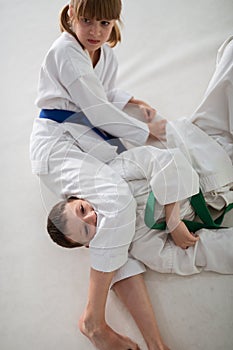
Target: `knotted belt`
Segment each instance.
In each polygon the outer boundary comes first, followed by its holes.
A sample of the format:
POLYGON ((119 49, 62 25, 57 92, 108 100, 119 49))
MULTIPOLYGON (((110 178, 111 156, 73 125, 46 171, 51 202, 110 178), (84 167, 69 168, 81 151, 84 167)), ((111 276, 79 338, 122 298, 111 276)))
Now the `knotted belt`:
POLYGON ((44 118, 52 120, 61 123, 65 121, 69 118, 68 122, 87 126, 97 134, 105 141, 114 146, 117 146, 117 153, 119 154, 127 149, 125 147, 123 144, 120 140, 120 139, 99 128, 95 127, 89 120, 83 112, 76 112, 67 110, 53 109, 42 109, 39 115, 40 118, 44 118))
MULTIPOLYGON (((190 198, 190 203, 194 210, 196 214, 202 222, 193 221, 187 220, 182 220, 185 224, 190 232, 195 232, 203 228, 212 229, 217 229, 226 228, 223 226, 221 226, 223 220, 226 213, 232 209, 233 209, 233 203, 226 206, 222 214, 215 220, 213 220, 205 201, 203 194, 200 189, 200 192, 190 198)), ((154 196, 153 192, 151 192, 147 201, 144 220, 146 225, 151 229, 164 230, 166 229, 166 221, 160 222, 155 222, 154 217, 154 211, 156 200, 154 196)))

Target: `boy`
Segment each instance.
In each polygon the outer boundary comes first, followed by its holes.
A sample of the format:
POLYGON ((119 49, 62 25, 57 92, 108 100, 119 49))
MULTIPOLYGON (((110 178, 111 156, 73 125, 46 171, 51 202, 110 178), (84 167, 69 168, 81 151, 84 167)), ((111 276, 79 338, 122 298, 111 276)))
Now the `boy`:
MULTIPOLYGON (((136 232, 131 242, 118 238, 110 237, 113 233, 109 232, 107 240, 103 236, 101 251, 105 249, 121 252, 124 257, 129 250, 129 255, 121 266, 118 274, 122 276, 124 270, 127 276, 129 275, 127 264, 133 272, 132 264, 135 264, 135 271, 138 271, 139 261, 154 270, 167 273, 175 273, 183 275, 201 272, 202 268, 223 273, 232 273, 233 263, 229 248, 229 243, 233 244, 233 228, 210 231, 201 229, 198 236, 190 233, 181 219, 194 220, 195 213, 190 204, 189 198, 199 192, 199 177, 190 164, 178 149, 160 150, 150 146, 146 146, 129 150, 118 156, 110 165, 128 182, 132 194, 137 203, 136 214, 136 232), (157 201, 155 205, 154 217, 155 221, 166 219, 167 230, 152 230, 146 226, 144 219, 147 200, 151 189, 157 201), (215 243, 217 251, 222 250, 224 258, 219 261, 214 257, 215 243), (106 242, 111 242, 112 246, 106 244, 106 242), (212 250, 207 248, 212 244, 212 250)), ((88 201, 73 196, 66 201, 60 203, 53 208, 48 219, 48 230, 53 240, 63 246, 72 248, 83 245, 89 247, 92 261, 92 267, 98 269, 94 259, 98 249, 95 244, 96 237, 98 246, 101 238, 98 234, 98 208, 94 209, 88 201)), ((214 188, 214 182, 211 186, 210 179, 208 185, 211 190, 203 193, 208 205, 220 212, 224 207, 233 202, 233 183, 226 183, 220 188, 214 188)), ((108 272, 108 266, 106 266, 106 272, 108 272)), ((213 167, 210 172, 214 173, 213 167)), ((203 175, 203 180, 207 177, 203 175)))

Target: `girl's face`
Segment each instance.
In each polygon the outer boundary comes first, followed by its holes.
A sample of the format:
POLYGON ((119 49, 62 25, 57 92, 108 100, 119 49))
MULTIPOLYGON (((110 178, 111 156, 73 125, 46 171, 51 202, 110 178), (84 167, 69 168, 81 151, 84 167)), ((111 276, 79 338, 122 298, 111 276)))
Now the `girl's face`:
POLYGON ((70 7, 70 17, 73 18, 73 30, 80 42, 83 46, 89 53, 91 57, 103 44, 107 42, 109 38, 116 20, 108 20, 104 19, 98 20, 94 18, 82 17, 78 19, 71 15, 73 12, 70 7))
POLYGON ((77 242, 85 246, 88 246, 91 240, 95 235, 96 231, 97 215, 93 208, 86 200, 77 199, 67 203, 65 209, 65 214, 67 219, 66 230, 67 231, 66 235, 68 239, 72 241, 77 242))

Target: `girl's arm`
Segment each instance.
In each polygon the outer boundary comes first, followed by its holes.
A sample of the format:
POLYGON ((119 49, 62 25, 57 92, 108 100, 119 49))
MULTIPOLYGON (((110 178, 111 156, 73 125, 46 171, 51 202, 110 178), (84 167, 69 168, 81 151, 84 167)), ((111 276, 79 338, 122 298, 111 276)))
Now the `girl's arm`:
POLYGON ((186 226, 180 219, 180 207, 179 202, 175 202, 177 203, 172 203, 165 205, 165 215, 167 226, 176 245, 179 246, 184 249, 188 248, 189 246, 193 246, 198 241, 199 237, 194 235, 190 233, 186 226))
POLYGON ((80 107, 83 112, 94 126, 98 127, 115 136, 130 142, 135 145, 144 145, 148 138, 150 132, 147 124, 132 117, 123 112, 112 103, 108 101, 106 94, 102 85, 94 73, 89 73, 73 82, 69 87, 69 93, 75 104, 80 107))

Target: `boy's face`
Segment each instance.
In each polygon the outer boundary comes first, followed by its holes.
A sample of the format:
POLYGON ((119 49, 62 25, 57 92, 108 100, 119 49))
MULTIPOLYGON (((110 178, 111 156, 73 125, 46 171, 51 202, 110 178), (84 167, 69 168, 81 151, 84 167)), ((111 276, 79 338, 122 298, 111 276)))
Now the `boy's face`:
POLYGON ((77 199, 67 203, 65 209, 65 214, 67 219, 66 230, 66 235, 68 239, 72 241, 77 242, 85 246, 89 246, 89 243, 96 233, 97 215, 93 208, 87 201, 81 199, 77 199))

